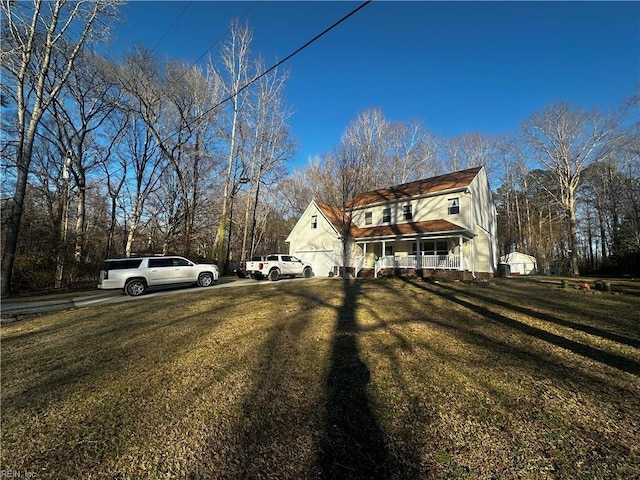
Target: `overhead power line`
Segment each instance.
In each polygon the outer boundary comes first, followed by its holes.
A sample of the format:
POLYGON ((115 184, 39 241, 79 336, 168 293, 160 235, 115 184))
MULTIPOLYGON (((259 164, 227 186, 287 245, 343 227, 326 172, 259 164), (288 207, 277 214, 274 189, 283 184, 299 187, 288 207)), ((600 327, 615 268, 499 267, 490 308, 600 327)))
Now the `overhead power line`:
POLYGON ((232 99, 255 82, 287 61, 310 45, 337 26, 356 13, 373 0, 367 0, 355 9, 327 28, 290 54, 272 66, 255 77, 235 92, 227 97, 203 114, 203 116, 207 114, 219 106, 232 99))
MULTIPOLYGON (((345 21, 374 0, 367 0, 330 26, 325 29, 310 40, 287 56, 259 74, 237 90, 204 112, 193 120, 192 123, 196 122, 207 115, 220 106, 234 98, 244 90, 261 78, 289 60, 330 31, 345 21)), ((163 142, 178 134, 180 132, 176 132, 162 139, 163 142)), ((198 61, 196 60, 191 66, 192 66, 198 61)), ((122 168, 115 170, 116 171, 122 170, 122 168)), ((218 39, 214 44, 218 42, 218 39)))
POLYGON ((167 29, 152 49, 152 51, 155 51, 156 49, 162 42, 168 34, 173 28, 191 5, 194 1, 189 1, 174 21, 167 29))

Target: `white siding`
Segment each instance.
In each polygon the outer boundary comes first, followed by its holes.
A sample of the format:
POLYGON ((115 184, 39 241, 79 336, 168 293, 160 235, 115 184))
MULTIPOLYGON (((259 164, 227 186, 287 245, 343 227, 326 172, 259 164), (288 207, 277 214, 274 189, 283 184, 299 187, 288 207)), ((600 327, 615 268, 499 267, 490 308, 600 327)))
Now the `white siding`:
POLYGON ((311 202, 296 224, 286 240, 289 244, 289 253, 311 263, 315 276, 327 276, 334 265, 341 265, 340 254, 342 250, 342 244, 334 228, 326 219, 315 203, 311 202), (317 228, 311 228, 313 215, 317 215, 317 228))
POLYGON ((472 213, 470 209, 470 196, 462 191, 457 191, 453 193, 446 193, 434 196, 396 201, 388 204, 358 209, 353 212, 353 221, 356 226, 363 228, 394 224, 408 223, 442 219, 466 228, 470 228, 472 221, 472 213), (449 198, 459 198, 460 204, 460 214, 448 215, 448 202, 449 198), (412 208, 412 220, 403 220, 403 207, 410 204, 412 208), (386 207, 391 209, 391 222, 383 222, 383 211, 386 207), (372 224, 365 225, 365 212, 372 212, 372 224))

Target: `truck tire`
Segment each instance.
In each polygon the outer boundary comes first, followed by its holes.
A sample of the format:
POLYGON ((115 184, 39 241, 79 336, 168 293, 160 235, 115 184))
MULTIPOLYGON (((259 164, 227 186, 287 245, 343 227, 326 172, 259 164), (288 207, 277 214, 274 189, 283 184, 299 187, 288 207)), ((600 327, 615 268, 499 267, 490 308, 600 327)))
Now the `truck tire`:
POLYGON ((312 269, 309 267, 305 267, 303 273, 304 278, 310 278, 312 275, 312 269))
POLYGON ((197 282, 198 286, 203 287, 207 287, 212 285, 213 283, 213 275, 208 272, 204 272, 199 275, 197 282))
POLYGON ((270 281, 277 281, 279 278, 280 273, 278 269, 276 267, 269 272, 268 277, 270 281))
POLYGON ((138 279, 132 279, 127 281, 124 288, 125 293, 130 296, 138 296, 143 294, 146 289, 146 284, 144 280, 138 279))

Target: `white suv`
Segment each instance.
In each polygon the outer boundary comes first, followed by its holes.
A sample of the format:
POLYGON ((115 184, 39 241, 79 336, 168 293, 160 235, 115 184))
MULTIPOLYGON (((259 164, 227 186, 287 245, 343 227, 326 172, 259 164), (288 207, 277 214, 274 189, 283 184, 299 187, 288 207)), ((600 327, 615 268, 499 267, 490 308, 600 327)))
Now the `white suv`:
POLYGON ((115 259, 108 259, 101 265, 99 280, 97 287, 101 289, 123 289, 125 293, 131 296, 141 295, 148 287, 186 283, 194 283, 202 287, 210 286, 219 279, 218 267, 213 264, 197 264, 183 257, 177 256, 155 256, 153 257, 139 257, 115 259))

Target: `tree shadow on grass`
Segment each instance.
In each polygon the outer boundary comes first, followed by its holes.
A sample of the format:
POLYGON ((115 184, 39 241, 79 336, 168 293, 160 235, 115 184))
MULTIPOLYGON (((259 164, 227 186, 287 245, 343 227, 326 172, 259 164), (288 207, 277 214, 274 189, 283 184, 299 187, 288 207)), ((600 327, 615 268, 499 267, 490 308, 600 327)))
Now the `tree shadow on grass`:
POLYGON ((366 389, 370 379, 370 371, 360 358, 357 340, 358 328, 356 322, 357 299, 361 286, 357 281, 343 280, 344 300, 338 311, 338 318, 332 343, 331 364, 326 383, 326 425, 321 450, 320 464, 323 478, 390 478, 389 456, 386 446, 383 432, 375 417, 370 405, 366 389))
MULTIPOLYGON (((459 298, 457 290, 440 283, 437 288, 431 288, 411 282, 410 283, 421 289, 434 293, 471 310, 489 319, 505 326, 513 328, 533 337, 547 342, 593 360, 603 363, 609 366, 635 375, 640 377, 640 364, 633 360, 586 345, 564 337, 507 317, 487 308, 459 298)), ((524 308, 518 308, 519 311, 533 317, 541 318, 537 313, 524 308)), ((472 292, 467 295, 474 296, 472 292)), ((550 321, 547 315, 546 321, 550 321)))
MULTIPOLYGON (((469 294, 479 299, 484 300, 496 305, 502 306, 529 316, 533 316, 547 322, 555 323, 560 326, 566 327, 606 339, 619 343, 628 345, 636 348, 640 348, 640 340, 623 335, 587 324, 570 321, 563 319, 556 315, 552 315, 522 307, 512 302, 501 301, 496 298, 489 295, 483 295, 475 291, 469 294)), ((549 308, 554 308, 554 304, 548 303, 549 308)), ((613 324, 618 327, 620 326, 620 321, 613 324)), ((579 311, 571 313, 580 315, 579 311)), ((517 295, 517 290, 514 295, 517 295)))

